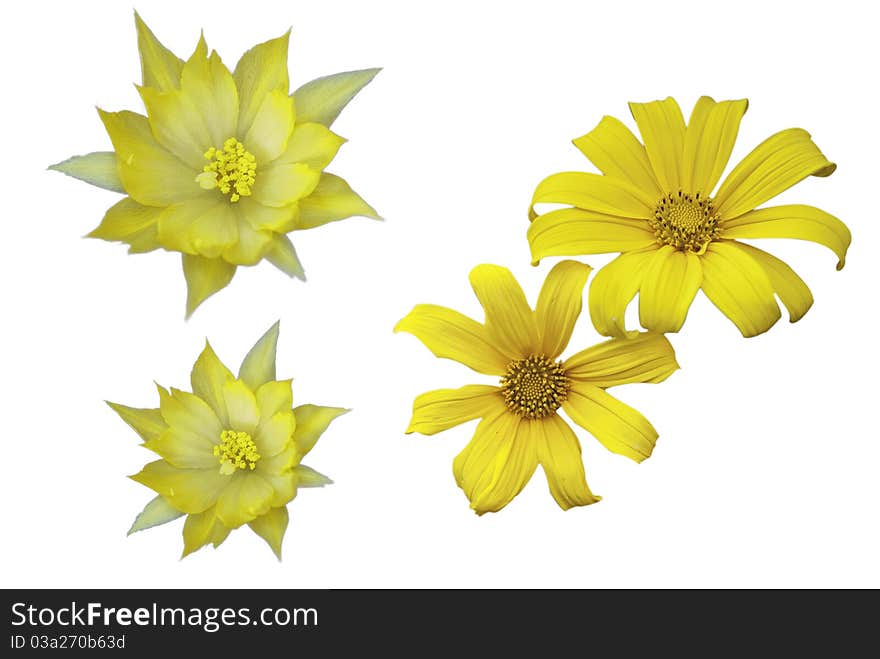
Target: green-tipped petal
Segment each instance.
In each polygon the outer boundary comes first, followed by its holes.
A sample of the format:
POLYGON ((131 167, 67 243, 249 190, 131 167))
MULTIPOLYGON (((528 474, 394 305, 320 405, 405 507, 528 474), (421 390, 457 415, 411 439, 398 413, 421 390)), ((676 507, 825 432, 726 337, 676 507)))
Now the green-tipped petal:
POLYGON ((161 91, 167 91, 179 88, 182 68, 184 63, 161 43, 135 11, 135 20, 137 32, 138 47, 140 58, 144 85, 155 88, 161 91))
POLYGON ((334 483, 330 478, 311 468, 305 465, 299 464, 294 469, 297 479, 297 487, 309 488, 316 487, 320 487, 334 483))
POLYGON ((183 254, 182 258, 184 275, 187 283, 186 319, 190 317, 197 307, 209 297, 229 284, 235 273, 237 266, 219 258, 214 259, 195 255, 183 254))
POLYGON ((130 407, 108 401, 107 404, 145 441, 149 441, 157 438, 160 434, 166 430, 168 426, 163 418, 159 409, 143 409, 130 407))
POLYGON ((287 236, 275 236, 266 254, 266 260, 280 270, 289 277, 294 277, 302 281, 306 281, 306 274, 300 262, 293 244, 287 236))
POLYGON ((126 194, 117 169, 117 160, 115 152, 93 152, 86 155, 74 156, 63 161, 49 166, 50 170, 58 171, 98 187, 116 192, 126 194))
POLYGON ((344 108, 358 92, 372 80, 381 69, 375 68, 362 70, 340 73, 312 80, 295 91, 293 95, 296 104, 297 118, 297 123, 314 122, 319 123, 329 127, 335 120, 344 108))
POLYGON ((249 523, 250 528, 260 537, 265 540, 275 554, 278 559, 281 560, 281 550, 283 538, 287 528, 289 520, 288 511, 283 505, 282 507, 272 508, 266 513, 255 519, 249 523))
POLYGON ((239 378, 251 389, 255 391, 266 382, 275 380, 276 372, 276 353, 280 321, 277 321, 257 342, 243 360, 239 373, 239 378))
POLYGON ((327 407, 308 404, 294 408, 294 413, 296 420, 296 427, 293 434, 293 439, 302 456, 309 452, 332 421, 340 415, 347 413, 350 409, 335 407, 327 407))
POLYGON ((382 220, 381 216, 351 188, 345 180, 332 174, 323 173, 317 185, 310 195, 299 201, 300 214, 296 227, 299 230, 314 228, 332 222, 355 216, 362 216, 377 220, 382 220))
POLYGON ((137 515, 127 535, 143 530, 164 524, 174 520, 180 517, 184 514, 172 506, 161 496, 157 496, 146 505, 142 512, 137 515))

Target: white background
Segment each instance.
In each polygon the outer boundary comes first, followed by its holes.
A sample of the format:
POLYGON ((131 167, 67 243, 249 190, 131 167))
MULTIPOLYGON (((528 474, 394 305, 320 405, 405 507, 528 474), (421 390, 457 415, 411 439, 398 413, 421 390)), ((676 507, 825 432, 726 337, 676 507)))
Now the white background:
MULTIPOLYGON (((4 61, 2 116, 2 452, 3 537, 0 583, 8 587, 533 587, 880 586, 878 562, 877 303, 877 49, 873 18, 860 2, 621 3, 603 2, 164 2, 143 0, 136 8, 163 42, 186 58, 202 29, 230 67, 245 49, 291 28, 291 85, 341 70, 385 66, 333 127, 350 140, 328 170, 343 175, 388 221, 356 219, 293 236, 310 281, 293 282, 266 263, 239 272, 233 283, 184 322, 185 287, 177 254, 160 252, 131 257, 121 245, 82 239, 118 196, 44 169, 70 155, 111 148, 94 108, 142 110, 134 86, 140 75, 131 5, 117 2, 19 2, 0 25, 0 61, 4 61), (683 369, 662 385, 631 385, 610 391, 648 416, 662 434, 653 457, 640 466, 611 454, 580 430, 589 483, 603 502, 563 513, 550 497, 541 471, 507 509, 478 519, 453 481, 450 464, 473 432, 474 422, 431 438, 404 435, 413 397, 425 390, 488 381, 456 363, 437 360, 410 335, 393 335, 392 326, 418 302, 443 304, 480 317, 466 277, 481 261, 509 265, 533 299, 555 258, 531 268, 525 234, 532 188, 548 173, 593 169, 570 143, 610 113, 632 125, 625 102, 677 96, 686 115, 699 95, 751 99, 731 165, 774 131, 804 126, 839 169, 830 179, 810 179, 784 194, 778 201, 818 205, 848 222, 855 238, 845 270, 836 273, 833 253, 806 242, 764 241, 761 245, 791 263, 809 284, 817 302, 796 326, 782 320, 766 335, 747 341, 701 294, 682 333, 672 337, 683 369), (181 561, 181 521, 126 538, 126 530, 153 493, 126 478, 152 457, 102 400, 155 407, 154 381, 183 388, 206 336, 234 370, 252 343, 280 317, 279 377, 294 377, 296 400, 355 408, 332 425, 306 462, 336 480, 328 489, 303 491, 293 503, 282 563, 247 529, 236 531, 218 551, 208 548, 181 561)), ((584 314, 567 354, 600 340, 584 314)), ((611 257, 586 257, 595 268, 611 257)))

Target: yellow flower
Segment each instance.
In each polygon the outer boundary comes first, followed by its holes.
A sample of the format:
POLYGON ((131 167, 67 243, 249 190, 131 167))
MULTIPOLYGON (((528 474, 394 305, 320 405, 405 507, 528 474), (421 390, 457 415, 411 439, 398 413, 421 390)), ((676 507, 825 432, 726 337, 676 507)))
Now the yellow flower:
POLYGON ((691 303, 699 288, 737 327, 748 338, 767 331, 781 316, 775 293, 788 310, 792 323, 802 318, 814 301, 807 286, 784 261, 737 239, 790 238, 813 241, 834 250, 841 270, 852 237, 843 222, 820 209, 804 205, 788 205, 754 209, 808 176, 829 176, 835 169, 803 129, 786 129, 765 140, 731 171, 719 188, 712 194, 728 162, 747 100, 717 102, 704 96, 696 103, 687 127, 675 99, 629 104, 644 141, 644 147, 622 122, 606 115, 594 130, 573 142, 603 174, 568 172, 550 176, 539 184, 532 199, 528 236, 534 264, 544 257, 613 252, 623 253, 594 276, 589 295, 590 314, 597 331, 608 336, 623 335, 625 309, 638 292, 641 326, 657 332, 677 332, 684 322, 691 303), (564 204, 572 207, 553 210, 535 218, 534 205, 544 203, 564 204))
POLYGON ((187 514, 183 530, 184 556, 208 544, 219 546, 232 530, 246 524, 268 543, 280 560, 282 539, 288 524, 287 504, 296 496, 298 488, 322 486, 331 482, 327 477, 300 463, 333 419, 349 410, 305 404, 292 409, 291 380, 276 381, 275 358, 279 326, 277 322, 254 346, 243 361, 237 378, 225 367, 207 343, 191 372, 192 393, 158 386, 159 409, 137 409, 113 403, 107 403, 144 441, 143 446, 161 457, 130 478, 154 490, 158 494, 137 517, 129 533, 160 525, 187 514))
POLYGON ((470 282, 487 316, 483 325, 453 310, 433 305, 417 305, 394 329, 413 334, 438 357, 453 359, 480 373, 501 377, 499 386, 471 385, 456 389, 440 389, 423 394, 414 401, 412 420, 407 431, 430 435, 480 417, 474 437, 453 463, 454 476, 478 514, 498 511, 510 502, 528 482, 539 463, 544 469, 552 495, 563 509, 595 503, 600 498, 592 494, 586 483, 580 445, 573 431, 557 412, 561 407, 573 421, 590 432, 609 450, 639 462, 650 456, 658 436, 652 425, 640 413, 606 393, 608 387, 629 383, 662 381, 678 368, 672 347, 663 335, 642 332, 633 338, 615 338, 582 351, 563 361, 556 361, 568 343, 581 308, 583 290, 590 267, 570 260, 557 264, 547 276, 533 312, 521 288, 507 269, 493 265, 479 265, 470 274, 470 282))
POLYGON ((265 258, 289 276, 305 278, 288 233, 359 215, 380 219, 376 212, 338 176, 323 172, 345 140, 328 129, 343 108, 378 72, 378 68, 337 74, 309 82, 290 95, 287 62, 289 33, 248 50, 230 73, 216 52, 209 53, 203 36, 189 59, 184 62, 164 47, 135 14, 144 85, 137 87, 146 108, 147 117, 133 112, 99 112, 115 150, 74 157, 50 167, 90 183, 129 195, 110 208, 90 237, 129 243, 131 254, 161 249, 182 252, 183 270, 188 286, 187 317, 208 297, 229 284, 238 266, 253 266, 265 258))

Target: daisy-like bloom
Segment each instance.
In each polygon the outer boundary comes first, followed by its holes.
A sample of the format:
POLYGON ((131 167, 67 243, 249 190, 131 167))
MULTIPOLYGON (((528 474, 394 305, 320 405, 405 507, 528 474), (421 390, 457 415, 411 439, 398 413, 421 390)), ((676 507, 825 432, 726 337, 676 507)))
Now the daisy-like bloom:
POLYGON ((144 441, 143 446, 161 457, 130 478, 154 490, 158 494, 137 517, 129 533, 156 526, 186 515, 183 531, 184 556, 210 543, 217 548, 231 531, 245 524, 266 541, 280 560, 282 542, 288 523, 287 505, 302 487, 319 487, 331 482, 327 477, 300 463, 333 419, 349 410, 305 404, 292 409, 291 380, 277 380, 275 362, 278 331, 277 323, 249 350, 236 378, 207 344, 191 371, 192 393, 158 386, 159 409, 138 409, 114 403, 107 403, 144 441))
POLYGON ((444 306, 417 305, 394 329, 411 333, 438 357, 453 359, 480 373, 500 377, 498 385, 471 385, 456 389, 437 389, 416 398, 408 431, 431 435, 477 418, 481 420, 471 441, 453 463, 454 476, 478 514, 500 511, 521 491, 540 463, 544 470, 552 495, 563 510, 598 502, 587 485, 578 438, 558 412, 560 408, 576 423, 591 433, 609 450, 639 462, 650 456, 659 434, 642 414, 606 393, 607 387, 638 382, 660 383, 678 368, 672 347, 664 336, 645 332, 630 338, 614 338, 575 354, 564 361, 557 360, 568 343, 581 310, 583 289, 591 268, 570 260, 555 265, 544 282, 534 312, 509 269, 493 265, 480 265, 471 271, 470 282, 487 316, 484 325, 444 306))
POLYGON ((128 195, 108 210, 100 225, 88 236, 128 244, 130 254, 162 249, 182 253, 183 271, 188 286, 187 317, 208 297, 229 284, 238 266, 252 266, 265 259, 290 276, 304 279, 302 268, 288 234, 358 215, 380 219, 376 212, 340 177, 323 172, 345 140, 328 128, 345 106, 378 72, 378 68, 337 74, 311 81, 290 94, 287 61, 289 33, 246 51, 231 73, 215 51, 210 53, 203 36, 189 59, 184 62, 161 44, 139 17, 135 15, 144 84, 138 88, 148 116, 128 111, 99 113, 115 150, 74 157, 50 167, 90 183, 128 195))
POLYGON ((829 176, 835 169, 802 128, 780 131, 760 144, 735 167, 716 190, 733 148, 742 116, 749 105, 746 100, 716 102, 704 96, 697 101, 687 126, 675 99, 629 104, 645 145, 619 120, 606 115, 594 130, 573 142, 603 174, 569 172, 552 175, 539 184, 533 196, 528 234, 534 264, 544 257, 621 252, 620 256, 596 274, 589 292, 589 308, 595 327, 601 333, 613 337, 625 333, 624 313, 638 292, 641 326, 662 333, 678 332, 699 289, 749 338, 767 331, 781 316, 775 296, 787 307, 791 322, 799 320, 814 302, 808 287, 785 262, 738 239, 789 238, 814 241, 835 251, 841 269, 852 236, 843 222, 820 209, 804 205, 758 207, 808 176, 829 176), (534 205, 548 203, 571 206, 535 216, 534 205))

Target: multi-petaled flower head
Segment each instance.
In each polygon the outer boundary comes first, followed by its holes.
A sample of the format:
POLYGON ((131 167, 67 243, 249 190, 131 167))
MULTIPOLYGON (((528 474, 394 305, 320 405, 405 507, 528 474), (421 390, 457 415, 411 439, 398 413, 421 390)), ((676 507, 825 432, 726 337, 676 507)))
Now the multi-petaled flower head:
POLYGON ((267 542, 280 559, 282 539, 288 524, 287 504, 296 496, 298 488, 324 486, 332 481, 299 462, 313 447, 330 422, 347 409, 304 404, 292 409, 291 380, 276 381, 275 359, 278 331, 277 322, 255 345, 244 359, 236 378, 207 345, 193 367, 191 378, 193 393, 158 386, 159 409, 141 409, 108 403, 144 440, 144 446, 162 458, 148 464, 132 479, 154 490, 158 494, 138 516, 130 532, 141 530, 187 515, 183 530, 184 556, 208 544, 219 546, 232 530, 246 524, 267 542))
POLYGON ((302 268, 287 233, 358 215, 379 219, 377 213, 339 177, 323 172, 345 140, 328 128, 351 98, 376 75, 378 69, 348 72, 317 79, 289 94, 287 59, 289 33, 248 50, 230 73, 216 52, 209 53, 204 37, 185 63, 164 47, 136 14, 143 83, 138 89, 148 114, 98 111, 113 144, 114 152, 99 152, 70 159, 51 167, 93 184, 128 195, 108 210, 102 222, 89 236, 129 244, 132 253, 162 249, 181 252, 188 289, 187 316, 203 301, 230 282, 238 266, 251 266, 266 259, 290 276, 303 278, 302 268))
POLYGON ((683 324, 691 303, 699 289, 748 337, 765 332, 781 317, 775 294, 787 308, 792 322, 799 320, 814 302, 807 285, 782 260, 737 239, 766 238, 793 238, 817 242, 835 251, 842 269, 851 237, 844 223, 822 210, 804 204, 756 208, 808 176, 829 176, 835 169, 803 129, 786 129, 765 140, 731 171, 716 191, 716 186, 727 165, 748 102, 744 100, 716 102, 704 96, 697 101, 687 126, 675 99, 629 104, 645 145, 619 120, 606 115, 594 130, 573 142, 603 174, 571 172, 552 175, 539 184, 533 197, 528 238, 535 264, 543 257, 614 252, 623 253, 594 276, 589 295, 590 312, 597 331, 612 337, 625 333, 624 311, 638 292, 641 326, 659 332, 677 332, 683 324), (570 205, 535 217, 534 205, 546 203, 570 205))
POLYGON ((648 332, 629 338, 613 338, 560 361, 581 310, 583 289, 591 268, 573 261, 563 261, 550 270, 533 312, 521 288, 507 268, 481 264, 470 273, 471 284, 486 313, 485 325, 447 308, 431 305, 417 305, 394 329, 416 335, 437 357, 453 359, 481 373, 501 378, 497 385, 474 385, 428 392, 416 398, 408 431, 430 435, 480 417, 473 439, 454 461, 454 476, 478 514, 498 511, 510 502, 528 482, 539 463, 543 466, 552 495, 563 509, 591 504, 599 500, 587 486, 578 438, 557 411, 562 410, 576 423, 593 434, 607 449, 640 462, 650 456, 658 436, 652 425, 640 413, 606 393, 607 387, 638 382, 662 382, 678 367, 672 347, 664 336, 648 332))

